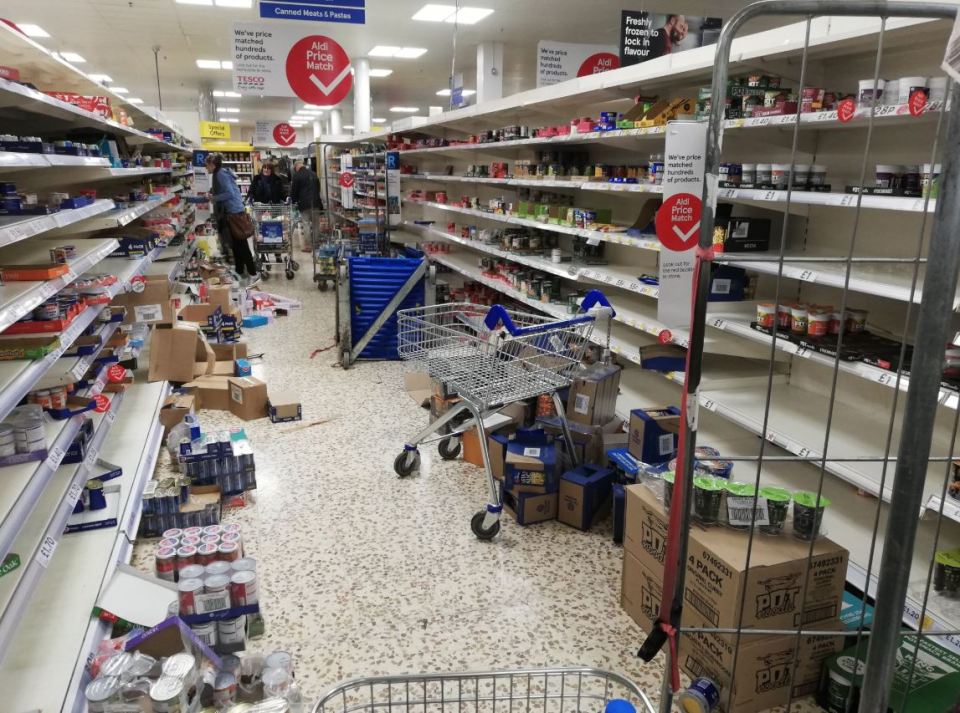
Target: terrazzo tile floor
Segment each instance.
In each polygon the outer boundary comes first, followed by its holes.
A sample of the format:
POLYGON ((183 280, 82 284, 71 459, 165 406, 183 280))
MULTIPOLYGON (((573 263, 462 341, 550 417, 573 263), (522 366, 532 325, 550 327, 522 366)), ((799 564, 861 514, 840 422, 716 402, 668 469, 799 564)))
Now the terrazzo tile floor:
MULTIPOLYGON (((224 520, 241 524, 246 552, 257 559, 266 634, 249 645, 256 654, 283 648, 293 654, 305 702, 315 702, 326 690, 346 679, 381 674, 571 666, 597 667, 622 673, 638 684, 657 703, 663 663, 642 664, 634 655, 645 634, 619 606, 622 549, 611 542, 609 520, 586 534, 552 521, 522 529, 505 514, 501 534, 492 542, 479 542, 469 529, 470 518, 488 499, 484 471, 461 461, 443 462, 432 447, 424 447, 420 474, 400 481, 391 466, 404 441, 420 430, 429 418, 403 391, 403 362, 360 363, 348 371, 336 366, 336 348, 311 357, 313 350, 333 345, 335 297, 314 288, 307 264, 294 281, 271 280, 263 288, 303 301, 303 310, 263 328, 247 330, 251 354, 264 353, 258 371, 271 388, 299 392, 304 421, 292 424, 271 424, 267 418, 245 423, 225 412, 203 411, 200 418, 206 430, 243 425, 256 449, 258 491, 253 504, 226 512, 224 520)), ((134 561, 151 572, 154 540, 141 540, 134 561)), ((820 709, 803 700, 791 710, 803 713, 820 709)), ((157 469, 172 468, 165 452, 157 469)))

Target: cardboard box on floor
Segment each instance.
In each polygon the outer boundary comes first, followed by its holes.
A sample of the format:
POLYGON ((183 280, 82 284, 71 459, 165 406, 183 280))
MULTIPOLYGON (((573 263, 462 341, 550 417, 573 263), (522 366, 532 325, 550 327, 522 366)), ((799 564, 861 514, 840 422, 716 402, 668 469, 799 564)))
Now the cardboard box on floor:
MULTIPOLYGON (((517 425, 522 422, 525 416, 525 403, 510 404, 499 412, 486 417, 484 421, 484 426, 488 439, 488 449, 490 446, 489 438, 495 433, 513 433, 516 429, 517 425)), ((481 467, 484 466, 477 428, 472 428, 462 433, 462 456, 464 461, 481 467)), ((490 450, 491 467, 495 475, 499 471, 502 479, 503 463, 495 464, 494 450, 490 450)), ((499 457, 499 448, 497 453, 499 457)))
MULTIPOLYGON (((600 465, 606 462, 606 449, 614 446, 608 445, 612 441, 611 436, 622 433, 624 421, 616 415, 611 420, 601 425, 586 425, 571 421, 567 422, 579 460, 583 463, 600 465)), ((562 434, 562 427, 558 416, 537 417, 536 426, 541 427, 556 438, 560 438, 562 434)), ((624 439, 615 439, 619 442, 624 439)))
MULTIPOLYGON (((816 541, 804 591, 804 584, 809 544, 788 536, 754 536, 749 570, 745 569, 748 533, 725 527, 704 528, 695 524, 690 530, 685 588, 685 609, 690 608, 710 626, 718 628, 737 627, 741 600, 745 593, 742 628, 784 629, 832 627, 838 618, 845 584, 848 551, 823 536, 816 541)), ((661 576, 666 545, 667 516, 662 503, 645 484, 626 487, 626 510, 624 548, 654 575, 661 576)))
POLYGON ((612 486, 614 475, 611 470, 588 464, 584 464, 565 473, 561 476, 559 487, 558 519, 565 524, 581 530, 589 530, 593 522, 608 511, 611 503, 612 486))
POLYGON ((409 372, 404 374, 404 383, 405 389, 415 403, 422 407, 429 407, 431 402, 432 390, 431 379, 428 373, 422 372, 409 372))
POLYGON ((666 462, 676 456, 680 423, 680 410, 674 406, 636 409, 630 413, 628 448, 629 453, 642 462, 650 464, 666 462))
MULTIPOLYGON (((739 713, 755 713, 787 702, 792 684, 794 698, 816 692, 823 662, 842 647, 843 637, 802 636, 796 669, 793 664, 797 643, 796 635, 770 636, 747 636, 741 636, 737 657, 733 700, 730 710, 739 713)), ((706 676, 713 680, 721 691, 721 709, 725 704, 729 694, 734 655, 734 635, 681 630, 679 655, 681 667, 692 677, 706 676)), ((662 597, 662 577, 647 568, 630 552, 625 550, 621 586, 621 606, 644 632, 650 632, 659 613, 662 597)), ((698 618, 688 603, 684 606, 683 626, 693 628, 712 628, 698 618)), ((834 626, 839 629, 839 622, 835 621, 834 626)))
POLYGON ((292 392, 277 392, 269 391, 268 396, 267 413, 272 423, 279 423, 297 421, 302 420, 302 407, 298 396, 292 392))
POLYGON ((196 409, 230 411, 229 376, 204 375, 183 385, 185 389, 194 396, 196 409))
POLYGON ((558 506, 558 496, 557 492, 549 493, 514 492, 503 488, 503 501, 504 507, 515 519, 519 525, 528 525, 556 519, 558 506))
POLYGON ((208 286, 206 302, 215 307, 220 307, 224 312, 228 312, 235 306, 231 297, 231 287, 225 285, 221 286, 208 286))
POLYGON ((188 324, 157 325, 151 338, 148 382, 164 380, 181 383, 188 382, 199 376, 212 373, 216 356, 198 328, 188 324))
POLYGON ((569 389, 566 412, 568 421, 587 425, 608 423, 615 415, 615 405, 620 383, 621 369, 618 365, 595 365, 573 380, 569 389))
POLYGON ((268 393, 266 383, 254 377, 232 377, 228 379, 230 398, 229 408, 230 412, 244 420, 255 420, 267 416, 268 393))
POLYGON ((126 308, 124 323, 128 324, 139 322, 157 325, 166 324, 172 324, 174 320, 174 311, 171 304, 170 284, 167 276, 145 276, 143 281, 134 286, 134 290, 119 295, 113 299, 111 305, 126 308), (139 285, 143 286, 142 290, 137 292, 139 285))
POLYGON ((166 398, 163 405, 160 410, 159 419, 164 428, 164 439, 172 427, 180 423, 187 414, 195 412, 196 406, 196 397, 192 394, 172 394, 166 398))

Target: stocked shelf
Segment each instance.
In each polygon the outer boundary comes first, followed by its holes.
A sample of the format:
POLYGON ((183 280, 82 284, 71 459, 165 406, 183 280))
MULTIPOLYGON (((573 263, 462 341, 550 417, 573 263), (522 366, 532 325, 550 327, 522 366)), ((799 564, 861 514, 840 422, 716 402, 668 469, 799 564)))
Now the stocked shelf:
POLYGON ((107 199, 101 199, 81 208, 62 210, 49 215, 39 216, 0 216, 0 247, 57 229, 70 227, 81 221, 106 213, 115 209, 114 201, 107 199))
MULTIPOLYGON (((46 300, 74 281, 78 275, 88 270, 112 253, 120 243, 113 239, 91 239, 77 241, 75 258, 67 260, 70 270, 62 276, 46 281, 22 282, 8 282, 0 286, 0 331, 4 330, 46 300)), ((51 241, 34 240, 27 244, 31 249, 43 252, 56 245, 51 241)))

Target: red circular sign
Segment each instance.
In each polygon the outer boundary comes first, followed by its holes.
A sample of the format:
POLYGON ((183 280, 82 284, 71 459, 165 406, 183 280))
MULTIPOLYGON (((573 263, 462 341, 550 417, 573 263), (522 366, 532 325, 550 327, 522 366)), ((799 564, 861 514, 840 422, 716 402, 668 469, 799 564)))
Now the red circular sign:
POLYGON ((840 102, 837 109, 839 122, 846 123, 853 119, 856 113, 856 103, 853 99, 848 97, 840 102))
POLYGON ((620 68, 620 59, 616 54, 608 53, 597 53, 587 58, 580 66, 577 73, 578 78, 620 68))
POLYGON ((663 205, 657 211, 655 222, 657 236, 665 248, 672 251, 683 252, 693 247, 699 241, 702 203, 700 198, 691 193, 680 193, 672 196, 664 201, 663 205))
POLYGON ((296 129, 288 123, 280 123, 275 126, 273 132, 274 141, 281 146, 291 146, 296 140, 296 129))
POLYGON ((354 178, 353 173, 345 172, 340 175, 339 183, 340 187, 347 189, 351 188, 354 184, 354 178))
POLYGON ((331 38, 320 35, 313 35, 304 38, 295 43, 288 53, 286 61, 286 74, 290 87, 300 99, 310 104, 325 106, 333 106, 342 102, 351 89, 353 82, 350 59, 342 47, 331 38))
POLYGON ((108 380, 113 383, 122 383, 126 376, 126 369, 122 366, 118 364, 114 364, 108 368, 107 375, 108 380))
POLYGON ((664 329, 659 332, 657 337, 660 344, 671 344, 673 340, 673 336, 671 330, 664 329))
POLYGON ((909 97, 908 106, 909 112, 912 116, 916 117, 923 113, 926 107, 928 98, 926 90, 919 89, 912 92, 909 97))
POLYGON ((101 394, 94 397, 95 405, 94 410, 98 413, 104 413, 109 410, 110 406, 110 400, 105 396, 101 394))

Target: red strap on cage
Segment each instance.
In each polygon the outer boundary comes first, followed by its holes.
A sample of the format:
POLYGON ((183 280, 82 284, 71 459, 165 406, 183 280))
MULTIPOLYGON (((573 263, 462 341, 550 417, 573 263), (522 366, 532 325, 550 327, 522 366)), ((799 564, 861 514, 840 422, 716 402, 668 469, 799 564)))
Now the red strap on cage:
MULTIPOLYGON (((667 535, 663 589, 660 611, 660 628, 667 636, 669 642, 671 655, 671 684, 674 692, 678 691, 680 686, 679 663, 677 656, 677 629, 670 624, 671 612, 678 573, 676 563, 681 533, 681 511, 678 505, 679 499, 674 498, 671 504, 667 535)), ((674 492, 685 492, 684 465, 685 443, 688 437, 688 405, 689 397, 685 396, 681 404, 681 416, 679 433, 677 465, 675 473, 674 492)), ((712 262, 715 256, 714 247, 704 248, 697 246, 693 274, 690 324, 693 325, 695 296, 703 266, 712 262)), ((689 384, 690 372, 690 351, 688 347, 685 365, 685 379, 689 384)), ((697 404, 693 404, 693 408, 697 408, 697 404)))

